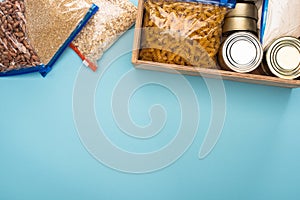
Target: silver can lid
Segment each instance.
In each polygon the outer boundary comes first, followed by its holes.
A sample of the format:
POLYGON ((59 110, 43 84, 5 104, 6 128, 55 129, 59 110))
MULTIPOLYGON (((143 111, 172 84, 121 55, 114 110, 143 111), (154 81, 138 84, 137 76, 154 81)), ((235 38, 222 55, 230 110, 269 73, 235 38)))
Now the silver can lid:
POLYGON ((238 72, 245 73, 250 72, 254 70, 261 64, 263 57, 263 50, 261 45, 259 41, 256 36, 248 32, 238 32, 229 36, 225 41, 222 49, 222 53, 225 64, 232 70, 238 72))
POLYGON ((291 37, 283 37, 276 40, 271 44, 266 53, 266 60, 269 68, 272 73, 276 76, 286 79, 295 79, 299 77, 300 77, 300 42, 297 38, 291 37))

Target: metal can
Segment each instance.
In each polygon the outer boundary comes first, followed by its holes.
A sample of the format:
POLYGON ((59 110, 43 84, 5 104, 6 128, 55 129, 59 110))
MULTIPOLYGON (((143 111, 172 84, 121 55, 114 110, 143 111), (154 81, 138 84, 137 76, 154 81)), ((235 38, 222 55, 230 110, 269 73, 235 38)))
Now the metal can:
POLYGON ((224 21, 223 30, 222 30, 224 35, 228 35, 232 33, 232 32, 241 31, 247 31, 257 34, 257 22, 255 19, 243 17, 229 17, 231 18, 226 18, 224 21))
POLYGON ((218 54, 218 60, 220 65, 223 69, 230 70, 237 72, 244 73, 250 72, 256 69, 261 64, 263 57, 263 51, 262 46, 257 38, 254 34, 247 32, 236 32, 229 36, 222 44, 218 54))
POLYGON ((278 77, 285 79, 295 79, 299 77, 300 77, 300 40, 294 37, 283 37, 274 41, 267 49, 265 55, 264 63, 263 67, 266 74, 270 74, 270 73, 278 77))
POLYGON ((227 18, 232 17, 245 17, 255 19, 257 22, 258 18, 258 10, 255 4, 249 3, 243 2, 245 3, 237 3, 235 8, 226 15, 227 18))

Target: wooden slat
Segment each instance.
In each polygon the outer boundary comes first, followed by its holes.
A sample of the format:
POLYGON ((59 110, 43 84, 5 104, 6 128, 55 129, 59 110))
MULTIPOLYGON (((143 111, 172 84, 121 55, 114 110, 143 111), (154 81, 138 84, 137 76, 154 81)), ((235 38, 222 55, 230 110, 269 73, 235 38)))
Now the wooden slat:
POLYGON ((144 2, 143 0, 139 0, 138 6, 138 10, 136 22, 135 27, 134 35, 134 39, 132 55, 132 62, 135 63, 138 61, 140 45, 141 37, 141 31, 143 19, 143 15, 144 5, 143 7, 144 2))

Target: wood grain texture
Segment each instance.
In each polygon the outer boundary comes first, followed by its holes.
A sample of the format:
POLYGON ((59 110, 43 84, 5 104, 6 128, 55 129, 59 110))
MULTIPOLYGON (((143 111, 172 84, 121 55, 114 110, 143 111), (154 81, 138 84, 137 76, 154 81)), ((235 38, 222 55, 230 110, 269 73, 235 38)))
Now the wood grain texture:
POLYGON ((137 17, 134 38, 133 50, 132 55, 132 62, 136 68, 141 69, 151 70, 170 73, 177 73, 194 76, 203 76, 201 77, 220 79, 259 84, 290 88, 296 88, 300 87, 300 80, 288 80, 270 76, 252 74, 246 73, 244 74, 235 72, 216 69, 211 69, 199 68, 188 66, 183 66, 172 64, 168 64, 145 61, 139 60, 139 51, 141 39, 141 33, 143 18, 144 6, 143 8, 144 0, 139 0, 137 17))
POLYGON ((144 4, 144 0, 139 0, 138 5, 138 9, 136 22, 135 26, 134 37, 133 49, 132 54, 132 62, 135 63, 137 62, 139 57, 139 53, 141 38, 141 33, 143 18, 144 4))

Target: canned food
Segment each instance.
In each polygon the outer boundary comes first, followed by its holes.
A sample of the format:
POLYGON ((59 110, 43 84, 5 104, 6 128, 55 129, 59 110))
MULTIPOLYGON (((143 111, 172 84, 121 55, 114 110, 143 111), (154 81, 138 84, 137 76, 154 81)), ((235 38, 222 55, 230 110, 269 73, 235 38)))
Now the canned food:
POLYGON ((292 37, 283 37, 276 40, 268 47, 266 52, 265 55, 265 61, 264 70, 267 74, 271 74, 269 72, 278 77, 286 79, 295 79, 299 77, 300 77, 300 40, 296 38, 292 37))
POLYGON ((231 17, 225 19, 223 27, 223 34, 229 33, 230 32, 243 31, 247 31, 257 34, 257 22, 255 19, 242 17, 231 17))
POLYGON ((226 15, 227 18, 232 17, 246 17, 254 19, 257 21, 258 19, 258 11, 257 7, 253 4, 249 3, 237 3, 235 8, 226 15))
POLYGON ((260 64, 263 58, 263 50, 261 45, 259 41, 255 35, 248 32, 237 32, 230 35, 222 44, 218 56, 219 63, 222 68, 228 70, 237 71, 235 72, 245 73, 250 72, 256 69, 260 64))

